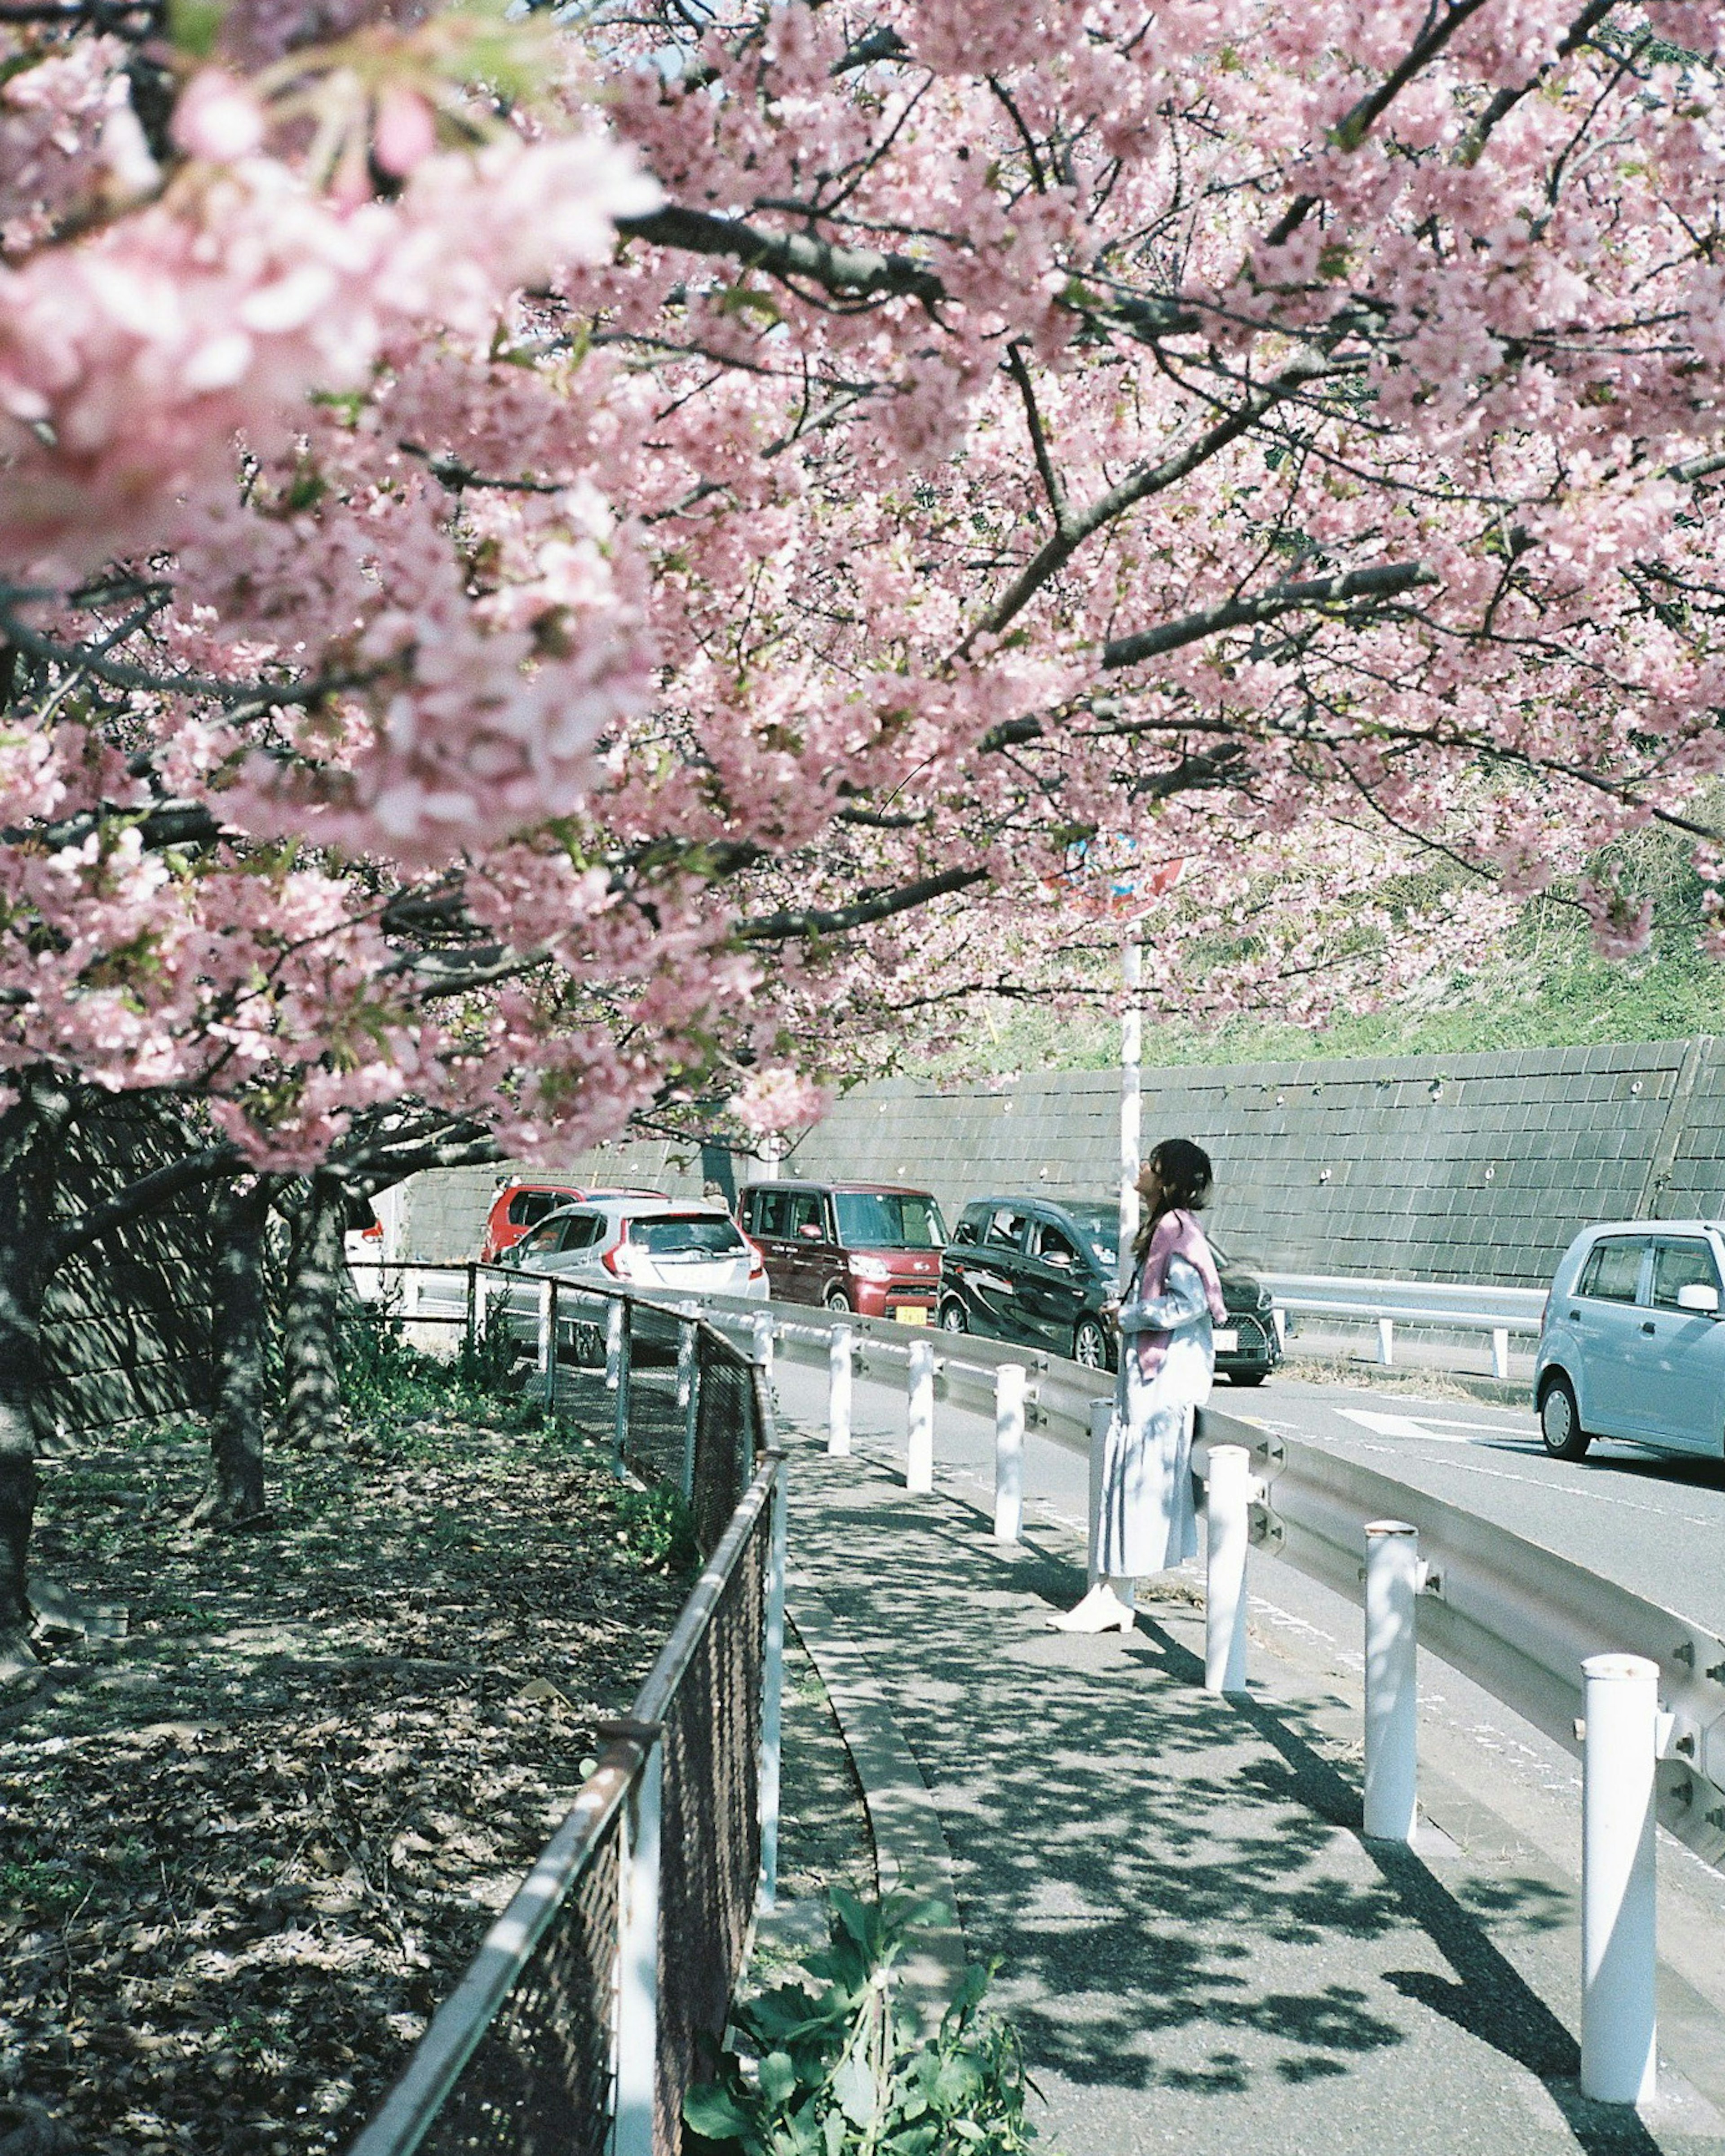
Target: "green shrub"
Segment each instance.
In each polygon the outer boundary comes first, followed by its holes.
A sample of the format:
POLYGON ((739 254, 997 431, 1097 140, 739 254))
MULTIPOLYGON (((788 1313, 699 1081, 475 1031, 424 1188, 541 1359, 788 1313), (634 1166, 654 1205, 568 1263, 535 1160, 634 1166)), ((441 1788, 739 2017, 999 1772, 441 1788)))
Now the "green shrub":
POLYGON ((920 2017, 893 2000, 894 1971, 913 1926, 937 1914, 939 1906, 894 1895, 871 1907, 837 1886, 830 1889, 830 1946, 805 1963, 809 1981, 783 1984, 738 2008, 732 2020, 738 2048, 719 2057, 715 2079, 691 2091, 684 2105, 685 2122, 703 2139, 747 2156, 1019 2156, 1036 2137, 1024 2115, 1028 2081, 1016 2033, 999 2018, 978 2010, 993 1969, 969 1970, 946 2007, 935 2035, 923 2038, 920 2017))
POLYGON ((660 1567, 672 1575, 693 1570, 699 1560, 692 1512, 675 1483, 660 1481, 640 1491, 627 1487, 619 1493, 616 1506, 619 1537, 645 1567, 660 1567))

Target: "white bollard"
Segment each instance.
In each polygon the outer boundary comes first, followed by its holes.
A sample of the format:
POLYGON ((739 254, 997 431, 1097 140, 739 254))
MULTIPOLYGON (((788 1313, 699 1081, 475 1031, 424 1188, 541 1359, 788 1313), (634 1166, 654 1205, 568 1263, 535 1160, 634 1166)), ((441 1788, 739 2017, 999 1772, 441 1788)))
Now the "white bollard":
POLYGON ((995 1382, 995 1487, 993 1536, 998 1542, 1015 1545, 1020 1538, 1023 1514, 1023 1474, 1025 1409, 1026 1368, 1009 1363, 997 1368, 995 1382))
POLYGON ((853 1333, 849 1326, 834 1327, 829 1342, 829 1411, 828 1454, 835 1456, 849 1456, 852 1450, 853 1333))
POLYGON ((1093 1589, 1101 1578, 1100 1560, 1102 1498, 1106 1443, 1115 1410, 1113 1399, 1093 1399, 1090 1405, 1087 1574, 1087 1585, 1093 1589))
POLYGON ((1582 1922, 1583 1984, 1580 2084, 1584 2095, 1598 2102, 1635 2105, 1654 2097, 1656 2079, 1655 1794, 1659 1666, 1641 1657, 1610 1653, 1585 1660, 1582 1922))
POLYGON ((1288 1312, 1281 1305, 1273 1305, 1271 1314, 1276 1334, 1278 1344, 1285 1352, 1287 1335, 1288 1312))
POLYGON ((1381 1317, 1377 1321, 1378 1348, 1377 1360, 1381 1366, 1388 1367, 1393 1365, 1394 1350, 1394 1320, 1381 1317))
POLYGON ((1509 1332, 1507 1327, 1493 1329, 1491 1336, 1493 1369, 1494 1376, 1500 1379, 1507 1379, 1510 1374, 1509 1363, 1509 1332))
POLYGON ((1363 1833, 1368 1837, 1405 1843, 1414 1839, 1417 1805, 1417 1661, 1415 1614, 1419 1572, 1417 1530, 1403 1522, 1381 1521, 1366 1525, 1367 1552, 1364 1589, 1364 1770, 1363 1833))
POLYGON ((933 1488, 934 1348, 931 1340, 916 1340, 910 1344, 907 1397, 906 1487, 911 1493, 927 1494, 933 1488))
POLYGON ((1206 1624, 1204 1691, 1215 1694, 1241 1693, 1246 1691, 1245 1656, 1247 1618, 1246 1557, 1250 1540, 1252 1481, 1250 1451, 1244 1446, 1225 1445, 1209 1448, 1207 1486, 1206 1624))

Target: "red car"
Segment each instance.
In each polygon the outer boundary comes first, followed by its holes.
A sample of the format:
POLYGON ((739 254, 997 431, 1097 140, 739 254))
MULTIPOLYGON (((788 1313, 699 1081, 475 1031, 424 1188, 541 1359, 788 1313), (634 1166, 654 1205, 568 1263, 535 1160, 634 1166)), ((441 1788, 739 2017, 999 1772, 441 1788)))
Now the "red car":
POLYGON ((738 1224, 764 1255, 772 1296, 911 1323, 932 1323, 946 1232, 934 1198, 927 1191, 875 1183, 813 1183, 788 1180, 747 1184, 738 1199, 738 1224))
POLYGON ((614 1187, 596 1189, 561 1182, 516 1179, 501 1185, 495 1194, 488 1214, 480 1253, 481 1262, 495 1263, 503 1251, 513 1246, 551 1212, 562 1207, 599 1199, 625 1196, 662 1198, 662 1192, 614 1187))

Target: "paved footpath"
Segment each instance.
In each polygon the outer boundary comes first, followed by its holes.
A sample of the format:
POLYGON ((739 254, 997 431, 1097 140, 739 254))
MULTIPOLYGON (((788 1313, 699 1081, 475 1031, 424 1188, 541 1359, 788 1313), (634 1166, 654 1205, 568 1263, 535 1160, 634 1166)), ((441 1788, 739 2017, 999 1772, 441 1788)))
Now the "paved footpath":
MULTIPOLYGON (((1640 2116, 1584 2101, 1577 2082, 1578 1977, 1574 1897, 1562 1879, 1461 1790, 1447 1789, 1417 1853, 1360 1837, 1357 1706, 1281 1671, 1245 1700, 1221 1701, 1202 1691, 1202 1617, 1196 1584, 1178 1575, 1129 1636, 1074 1637, 1048 1630, 1045 1618, 1082 1590, 1076 1550, 1049 1531, 1015 1551, 993 1544, 984 1519, 950 1492, 911 1499, 883 1445, 839 1461, 791 1421, 790 1607, 855 1738, 860 1773, 881 1799, 880 1855, 935 1886, 943 1868, 971 1959, 999 1961, 994 1997, 1016 2020, 1044 2100, 1043 2138, 1066 2156, 1127 2156, 1165 2149, 1256 2156, 1517 2156, 1725 2152, 1725 2094, 1667 2066, 1660 2101, 1640 2116)), ((781 1393, 788 1417, 811 1409, 793 1383, 781 1393)))

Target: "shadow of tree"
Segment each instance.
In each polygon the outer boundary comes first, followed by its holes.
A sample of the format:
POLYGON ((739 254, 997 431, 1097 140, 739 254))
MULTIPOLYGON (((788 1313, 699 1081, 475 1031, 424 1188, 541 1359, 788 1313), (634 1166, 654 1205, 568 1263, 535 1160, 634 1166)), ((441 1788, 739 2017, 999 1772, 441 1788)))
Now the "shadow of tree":
MULTIPOLYGON (((1142 1613, 1135 1635, 1077 1638, 1045 1629, 1045 1605, 1069 1604, 1082 1584, 1074 1569, 1033 1548, 1009 1561, 983 1548, 963 1512, 916 1500, 862 1460, 833 1462, 813 1450, 797 1456, 792 1562, 820 1589, 873 1661, 942 1812, 971 1951, 1002 1960, 1001 1994, 1019 2022, 1031 2070, 1095 2091, 1171 2090, 1214 2096, 1332 2080, 1444 2022, 1493 2049, 1548 2087, 1579 2146, 1590 2152, 1657 2148, 1645 2129, 1581 2101, 1574 2041, 1462 1904, 1410 1851, 1359 1840, 1360 1794, 1327 1755, 1315 1709, 1206 1696, 1198 1657, 1142 1613), (1401 1967, 1403 1941, 1447 1969, 1401 1967), (1338 1969, 1382 1989, 1331 1980, 1338 1969)), ((1490 1915, 1535 1930, 1563 1921, 1553 1889, 1531 1877, 1494 1882, 1490 1915)))

